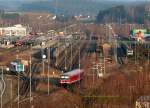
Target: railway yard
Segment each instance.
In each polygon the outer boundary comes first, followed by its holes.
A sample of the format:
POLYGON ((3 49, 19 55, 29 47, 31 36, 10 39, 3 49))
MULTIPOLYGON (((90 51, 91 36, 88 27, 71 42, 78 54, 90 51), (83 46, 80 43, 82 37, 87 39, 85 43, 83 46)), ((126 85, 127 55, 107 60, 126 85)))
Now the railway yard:
MULTIPOLYGON (((60 37, 60 36, 51 37, 47 36, 38 36, 36 35, 28 36, 22 39, 17 39, 11 43, 10 47, 7 45, 1 45, 0 49, 1 87, 2 85, 1 96, 1 104, 3 108, 72 108, 135 108, 135 104, 137 99, 141 96, 150 95, 150 66, 149 62, 150 54, 150 45, 149 41, 142 43, 136 42, 128 38, 124 38, 126 39, 115 37, 113 29, 111 29, 110 33, 113 37, 105 38, 107 37, 103 36, 91 33, 89 36, 83 32, 78 33, 75 37, 71 34, 60 37), (82 76, 80 70, 83 70, 84 74, 82 76), (63 83, 59 83, 61 79, 63 83)), ((5 44, 2 41, 5 39, 1 39, 1 44, 5 44)), ((106 25, 106 27, 111 27, 106 25)), ((82 24, 85 26, 89 26, 82 24)))

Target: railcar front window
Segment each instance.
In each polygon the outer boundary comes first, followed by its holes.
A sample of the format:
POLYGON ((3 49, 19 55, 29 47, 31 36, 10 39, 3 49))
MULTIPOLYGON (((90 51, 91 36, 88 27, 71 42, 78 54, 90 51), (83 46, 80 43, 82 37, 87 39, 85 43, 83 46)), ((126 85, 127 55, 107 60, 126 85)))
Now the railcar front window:
POLYGON ((66 76, 61 76, 61 79, 68 79, 70 77, 66 76))

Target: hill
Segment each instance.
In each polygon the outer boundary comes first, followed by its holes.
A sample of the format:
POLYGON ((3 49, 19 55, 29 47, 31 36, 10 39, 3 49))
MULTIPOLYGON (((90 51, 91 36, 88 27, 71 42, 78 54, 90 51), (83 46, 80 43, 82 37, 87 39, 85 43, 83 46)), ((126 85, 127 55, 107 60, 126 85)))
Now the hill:
POLYGON ((147 9, 145 8, 150 6, 147 4, 140 4, 142 5, 130 6, 124 6, 122 5, 113 7, 102 11, 103 10, 100 10, 97 16, 96 22, 98 23, 113 22, 118 22, 123 23, 127 22, 132 23, 138 23, 143 24, 145 21, 150 19, 149 14, 149 9, 147 9))
POLYGON ((99 11, 100 10, 104 10, 111 7, 121 4, 121 2, 107 1, 101 1, 97 2, 99 1, 85 0, 58 0, 60 1, 56 3, 54 0, 49 0, 51 1, 35 1, 27 3, 25 3, 19 8, 23 11, 48 11, 53 13, 62 14, 66 14, 70 15, 79 14, 90 15, 88 14, 96 15, 99 11))

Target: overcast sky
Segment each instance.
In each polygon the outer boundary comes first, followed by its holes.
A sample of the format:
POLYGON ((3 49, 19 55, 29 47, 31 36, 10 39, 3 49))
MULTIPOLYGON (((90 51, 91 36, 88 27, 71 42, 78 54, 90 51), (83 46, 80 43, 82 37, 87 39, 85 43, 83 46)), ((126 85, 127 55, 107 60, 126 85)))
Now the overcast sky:
MULTIPOLYGON (((150 0, 104 0, 107 1, 150 1, 150 0)), ((50 1, 48 0, 5 0, 6 1, 50 1)), ((103 0, 84 0, 87 1, 105 1, 103 0)), ((0 1, 5 1, 3 0, 1 0, 0 1)), ((56 0, 58 1, 60 0, 56 0)))
MULTIPOLYGON (((150 3, 150 0, 85 0, 86 1, 105 1, 103 2, 107 1, 111 1, 124 2, 133 2, 138 1, 136 2, 140 1, 138 2, 145 1, 149 1, 150 3)), ((0 0, 1 1, 7 1, 12 2, 17 1, 22 2, 26 2, 39 1, 57 1, 55 0, 0 0)), ((57 0, 58 2, 62 0, 57 0)), ((85 1, 83 0, 81 0, 83 1, 85 1)), ((71 1, 72 0, 70 0, 70 1, 71 1)))

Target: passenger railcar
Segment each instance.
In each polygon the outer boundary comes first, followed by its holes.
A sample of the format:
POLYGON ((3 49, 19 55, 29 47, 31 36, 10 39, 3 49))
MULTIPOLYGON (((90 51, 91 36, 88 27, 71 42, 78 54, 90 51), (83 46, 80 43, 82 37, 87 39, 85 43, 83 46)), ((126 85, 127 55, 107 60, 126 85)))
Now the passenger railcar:
POLYGON ((60 84, 71 84, 75 83, 79 81, 83 78, 84 71, 81 69, 77 69, 73 70, 69 72, 65 73, 62 75, 61 76, 60 80, 60 84))

